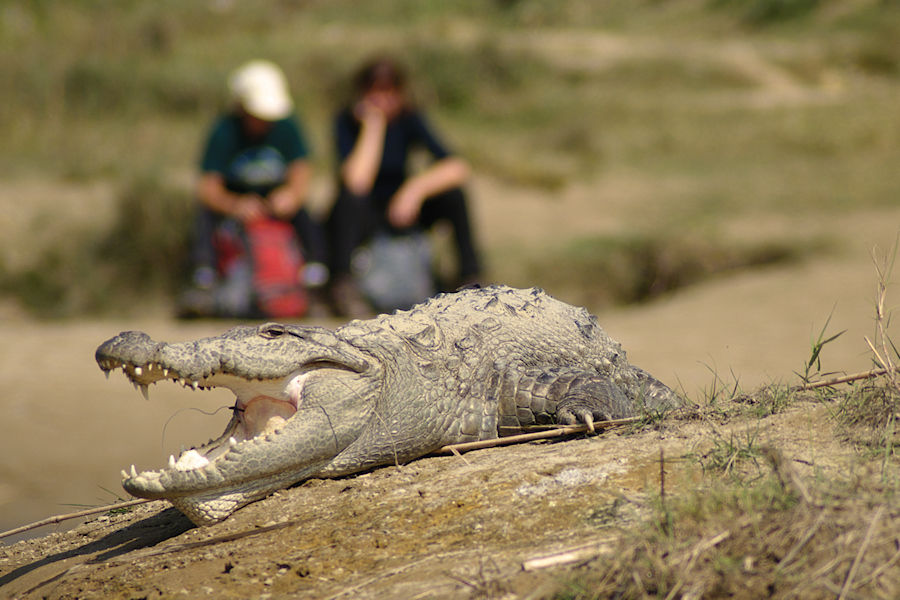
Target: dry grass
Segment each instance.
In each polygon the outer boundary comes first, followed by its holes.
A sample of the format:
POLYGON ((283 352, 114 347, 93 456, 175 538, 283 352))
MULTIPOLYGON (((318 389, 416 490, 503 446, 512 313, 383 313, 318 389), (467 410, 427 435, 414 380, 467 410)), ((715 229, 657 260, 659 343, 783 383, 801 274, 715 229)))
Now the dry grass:
POLYGON ((900 555, 896 536, 900 512, 877 494, 832 495, 816 490, 823 498, 811 504, 800 499, 798 491, 785 486, 775 474, 741 495, 713 488, 668 508, 679 515, 670 531, 627 537, 615 551, 615 559, 602 559, 582 567, 583 579, 566 585, 554 598, 624 598, 894 598, 900 591, 900 572, 896 567, 900 555))
MULTIPOLYGON (((799 474, 796 463, 760 437, 760 420, 740 432, 726 431, 730 422, 747 422, 749 397, 764 402, 772 391, 765 387, 748 396, 720 400, 716 406, 694 407, 674 418, 701 419, 712 425, 712 439, 707 451, 663 463, 667 471, 665 493, 661 488, 652 501, 652 513, 643 525, 626 531, 608 551, 573 570, 550 597, 563 599, 640 598, 893 598, 900 594, 900 540, 896 534, 900 519, 897 503, 898 439, 887 437, 883 426, 876 444, 881 452, 860 452, 855 466, 841 477, 813 478, 799 474), (701 466, 700 479, 692 464, 701 466)), ((884 411, 884 394, 891 395, 893 411, 899 408, 890 380, 883 376, 855 388, 828 392, 818 400, 834 407, 835 423, 842 428, 859 428, 859 420, 877 420, 884 411)), ((795 392, 788 401, 803 401, 795 392)))

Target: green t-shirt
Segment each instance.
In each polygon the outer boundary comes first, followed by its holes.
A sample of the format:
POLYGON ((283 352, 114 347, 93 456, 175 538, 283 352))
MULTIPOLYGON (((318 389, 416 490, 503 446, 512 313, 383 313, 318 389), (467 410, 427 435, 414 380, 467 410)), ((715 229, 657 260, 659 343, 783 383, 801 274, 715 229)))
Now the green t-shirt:
POLYGON ((264 137, 253 139, 244 134, 238 116, 231 115, 220 118, 213 126, 201 163, 201 171, 222 173, 227 189, 239 193, 256 193, 264 197, 272 190, 285 182, 288 165, 295 160, 307 157, 308 151, 298 122, 292 117, 274 122, 272 127, 264 137))

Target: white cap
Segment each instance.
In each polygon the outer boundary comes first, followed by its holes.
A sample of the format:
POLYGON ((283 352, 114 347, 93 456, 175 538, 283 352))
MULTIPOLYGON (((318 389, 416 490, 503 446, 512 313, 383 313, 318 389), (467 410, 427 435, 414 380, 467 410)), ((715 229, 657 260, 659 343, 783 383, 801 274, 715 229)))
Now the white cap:
POLYGON ((231 92, 235 100, 251 115, 267 121, 275 121, 288 117, 293 109, 293 103, 284 74, 278 66, 271 62, 263 60, 255 60, 245 64, 236 70, 229 76, 228 83, 231 92))

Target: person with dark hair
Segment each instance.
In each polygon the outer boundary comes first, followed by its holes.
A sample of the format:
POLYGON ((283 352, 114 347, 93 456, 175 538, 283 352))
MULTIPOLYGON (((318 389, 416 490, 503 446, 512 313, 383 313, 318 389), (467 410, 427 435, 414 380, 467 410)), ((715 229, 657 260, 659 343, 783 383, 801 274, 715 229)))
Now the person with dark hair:
POLYGON ((428 229, 439 221, 449 222, 453 229, 459 260, 459 284, 475 283, 482 272, 475 245, 463 186, 470 177, 470 167, 466 161, 450 152, 434 133, 422 112, 416 109, 409 96, 404 72, 390 59, 376 59, 365 64, 354 78, 354 100, 336 116, 334 133, 338 160, 339 193, 327 223, 331 249, 332 297, 336 312, 344 316, 364 316, 369 310, 351 273, 351 263, 354 251, 378 232, 401 236, 408 231, 428 229), (409 162, 411 151, 420 147, 428 151, 434 160, 420 172, 411 173, 409 162))
MULTIPOLYGON (((233 110, 216 121, 211 130, 200 164, 201 173, 196 188, 199 205, 195 225, 195 245, 191 256, 194 268, 193 279, 195 290, 211 290, 217 284, 217 250, 213 241, 215 231, 227 220, 240 226, 267 217, 291 223, 299 239, 305 259, 304 276, 309 287, 321 286, 328 280, 325 234, 304 207, 311 175, 308 151, 299 123, 294 114, 294 105, 285 76, 278 66, 266 60, 255 60, 242 65, 229 76, 228 83, 233 102, 233 110)), ((185 301, 189 306, 199 295, 193 294, 185 301)), ((214 306, 197 312, 218 312, 214 306)), ((185 313, 198 307, 187 306, 185 313)), ((224 312, 243 312, 232 308, 224 312)))

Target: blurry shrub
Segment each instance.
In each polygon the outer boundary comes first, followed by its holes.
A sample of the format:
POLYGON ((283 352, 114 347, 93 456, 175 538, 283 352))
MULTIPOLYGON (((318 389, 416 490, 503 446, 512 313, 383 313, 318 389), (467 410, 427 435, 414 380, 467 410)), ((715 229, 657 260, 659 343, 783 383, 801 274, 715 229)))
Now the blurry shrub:
POLYGON ((740 11, 745 22, 754 25, 762 26, 797 18, 809 16, 819 5, 819 0, 712 0, 711 5, 718 7, 733 7, 740 11))
MULTIPOLYGON (((454 110, 466 109, 473 103, 475 96, 474 82, 475 76, 472 70, 476 68, 475 62, 468 53, 464 54, 452 48, 442 48, 425 44, 409 54, 414 72, 421 75, 420 79, 428 82, 437 102, 444 108, 454 110)), ((423 84, 414 82, 414 86, 423 84)))
POLYGON ((647 301, 729 271, 796 261, 815 252, 825 251, 828 246, 823 240, 797 240, 741 246, 688 236, 678 237, 648 233, 637 236, 614 236, 579 239, 554 252, 550 251, 531 263, 528 274, 530 280, 573 303, 597 308, 602 306, 632 304, 647 301))
POLYGON ((117 280, 137 289, 162 289, 170 292, 176 288, 186 267, 193 216, 194 204, 188 191, 164 185, 155 177, 143 176, 135 179, 124 187, 119 197, 117 218, 109 234, 100 242, 98 249, 117 273, 117 280))
POLYGON ((813 12, 819 6, 819 0, 751 0, 745 19, 754 24, 764 24, 806 16, 813 12))
POLYGON ((65 75, 63 84, 64 104, 69 112, 82 113, 93 113, 112 112, 121 110, 133 95, 132 86, 121 66, 113 64, 105 64, 93 60, 77 63, 69 68, 65 75))
POLYGON ((187 191, 164 185, 157 178, 142 176, 124 185, 119 197, 115 222, 110 231, 101 237, 86 231, 73 231, 46 248, 32 266, 21 272, 0 271, 0 292, 15 297, 24 308, 36 316, 48 318, 115 312, 128 312, 164 298, 174 292, 185 276, 193 211, 191 197, 187 191))
POLYGON ((92 260, 92 253, 84 250, 91 248, 92 242, 84 232, 73 232, 65 240, 45 249, 32 267, 20 272, 0 271, 0 293, 14 297, 28 312, 40 317, 58 317, 84 312, 97 312, 106 305, 106 298, 95 283, 102 278, 92 260))
POLYGON ((453 46, 420 43, 408 53, 410 67, 413 73, 414 85, 427 85, 441 108, 453 110, 469 109, 475 106, 480 94, 489 94, 493 92, 513 92, 524 82, 529 70, 534 70, 535 62, 524 57, 501 51, 491 41, 484 41, 471 48, 460 48, 453 46))
POLYGON ((143 88, 137 92, 146 96, 151 110, 172 115, 192 115, 211 111, 225 102, 224 75, 215 70, 198 69, 188 65, 182 65, 178 68, 163 69, 153 73, 145 79, 139 82, 143 88))
POLYGON ((855 66, 864 72, 872 75, 895 76, 900 72, 900 45, 895 42, 884 44, 869 43, 860 48, 852 58, 855 66))

